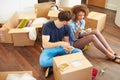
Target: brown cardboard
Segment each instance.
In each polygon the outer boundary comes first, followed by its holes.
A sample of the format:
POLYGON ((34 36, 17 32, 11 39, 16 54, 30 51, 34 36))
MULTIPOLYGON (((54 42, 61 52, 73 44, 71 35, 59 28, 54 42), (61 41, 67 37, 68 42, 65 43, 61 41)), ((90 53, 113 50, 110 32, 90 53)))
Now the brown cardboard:
POLYGON ((71 11, 72 7, 68 7, 60 6, 60 8, 62 8, 64 10, 71 11))
POLYGON ((2 28, 0 28, 0 34, 1 32, 0 39, 0 43, 13 43, 12 37, 10 33, 9 35, 8 32, 10 29, 16 28, 16 26, 17 26, 19 22, 18 15, 19 14, 15 13, 13 15, 8 22, 4 23, 2 26, 2 28))
POLYGON ((100 31, 102 31, 104 29, 106 20, 106 14, 92 11, 92 12, 89 13, 86 20, 86 28, 90 28, 97 29, 100 31))
POLYGON ((105 7, 106 1, 107 0, 88 0, 88 4, 101 7, 105 7))
POLYGON ((20 74, 21 75, 25 73, 30 73, 28 74, 32 75, 32 71, 8 71, 4 72, 0 72, 0 80, 6 80, 8 74, 20 74))
POLYGON ((47 16, 50 9, 52 5, 56 5, 55 4, 54 2, 45 2, 43 3, 35 4, 34 7, 35 5, 35 9, 37 17, 44 17, 48 18, 48 16, 47 16))
MULTIPOLYGON (((8 22, 5 23, 2 27, 1 29, 0 27, 0 42, 3 43, 14 43, 14 46, 30 46, 34 45, 35 40, 34 42, 34 40, 30 40, 29 37, 29 32, 22 29, 18 29, 17 26, 19 25, 20 21, 20 20, 24 19, 28 18, 26 19, 32 20, 36 18, 36 14, 32 13, 34 14, 20 14, 14 13, 13 15, 8 22)), ((34 26, 36 29, 37 30, 39 28, 41 28, 42 24, 38 24, 34 26)))
POLYGON ((25 30, 21 29, 12 29, 8 32, 12 34, 13 42, 14 42, 14 46, 33 46, 35 41, 34 40, 30 40, 29 37, 29 32, 25 30))
POLYGON ((58 13, 61 11, 57 10, 49 10, 48 15, 49 18, 50 16, 50 20, 56 20, 58 16, 58 13))
POLYGON ((92 78, 92 64, 86 59, 82 53, 74 53, 76 54, 72 54, 61 56, 55 57, 53 60, 53 68, 55 80, 91 80, 92 78), (61 63, 67 63, 69 66, 67 68, 62 71, 59 66, 61 63), (74 67, 73 65, 74 62, 74 67), (76 62, 77 60, 77 64, 76 62))
POLYGON ((9 29, 4 28, 0 28, 0 43, 13 43, 11 34, 8 34, 9 29))
POLYGON ((34 13, 30 13, 32 14, 18 14, 19 16, 20 21, 22 19, 27 19, 34 20, 36 18, 36 14, 34 13))

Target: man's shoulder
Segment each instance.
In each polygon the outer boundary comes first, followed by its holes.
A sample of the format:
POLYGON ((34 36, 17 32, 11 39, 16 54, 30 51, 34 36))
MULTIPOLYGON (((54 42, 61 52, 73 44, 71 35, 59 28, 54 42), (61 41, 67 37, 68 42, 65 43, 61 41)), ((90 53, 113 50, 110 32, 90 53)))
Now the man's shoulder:
POLYGON ((42 26, 44 27, 48 27, 49 28, 53 26, 54 21, 50 21, 46 23, 42 26))
POLYGON ((54 21, 47 21, 49 22, 45 23, 45 25, 49 25, 54 23, 54 21))

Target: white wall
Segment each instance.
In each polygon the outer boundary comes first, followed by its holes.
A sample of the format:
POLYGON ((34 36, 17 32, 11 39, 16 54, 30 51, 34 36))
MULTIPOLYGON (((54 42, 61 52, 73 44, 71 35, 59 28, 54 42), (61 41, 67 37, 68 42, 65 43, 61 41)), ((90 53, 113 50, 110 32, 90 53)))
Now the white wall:
POLYGON ((108 9, 115 10, 117 10, 118 5, 120 4, 120 0, 106 0, 106 6, 104 6, 108 9))
POLYGON ((10 18, 13 14, 13 13, 17 11, 19 13, 34 13, 35 12, 34 9, 34 4, 39 2, 37 1, 39 0, 0 0, 0 23, 3 23, 10 19, 10 18))

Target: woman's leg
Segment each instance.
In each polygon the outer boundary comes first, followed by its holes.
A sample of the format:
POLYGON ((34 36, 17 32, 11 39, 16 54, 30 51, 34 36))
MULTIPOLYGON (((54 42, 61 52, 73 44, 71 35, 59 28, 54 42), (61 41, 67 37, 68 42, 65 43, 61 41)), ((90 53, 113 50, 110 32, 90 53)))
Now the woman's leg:
POLYGON ((108 58, 113 59, 114 59, 114 55, 112 54, 111 53, 111 52, 107 50, 101 42, 96 36, 97 35, 90 34, 92 35, 88 35, 84 37, 77 40, 74 44, 74 46, 81 49, 84 48, 85 45, 91 42, 93 42, 93 43, 97 49, 98 49, 105 54, 108 58))
POLYGON ((64 47, 59 46, 58 47, 52 48, 47 48, 43 50, 40 56, 39 61, 41 66, 44 67, 49 67, 53 65, 53 57, 60 55, 65 55, 66 54, 64 49, 62 48, 64 47))
POLYGON ((92 32, 91 33, 96 35, 101 42, 105 47, 107 49, 112 53, 114 54, 115 53, 111 48, 101 33, 97 30, 92 30, 92 32))

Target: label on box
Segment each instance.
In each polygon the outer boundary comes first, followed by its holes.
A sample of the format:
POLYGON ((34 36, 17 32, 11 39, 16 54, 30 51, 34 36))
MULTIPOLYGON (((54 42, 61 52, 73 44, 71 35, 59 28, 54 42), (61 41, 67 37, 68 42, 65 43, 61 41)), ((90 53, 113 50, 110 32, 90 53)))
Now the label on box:
POLYGON ((74 60, 76 61, 72 61, 71 64, 72 66, 77 67, 81 66, 82 64, 80 60, 74 60))
POLYGON ((58 66, 57 64, 58 68, 62 71, 66 71, 64 70, 68 69, 69 65, 67 62, 62 62, 64 63, 60 63, 58 66))

